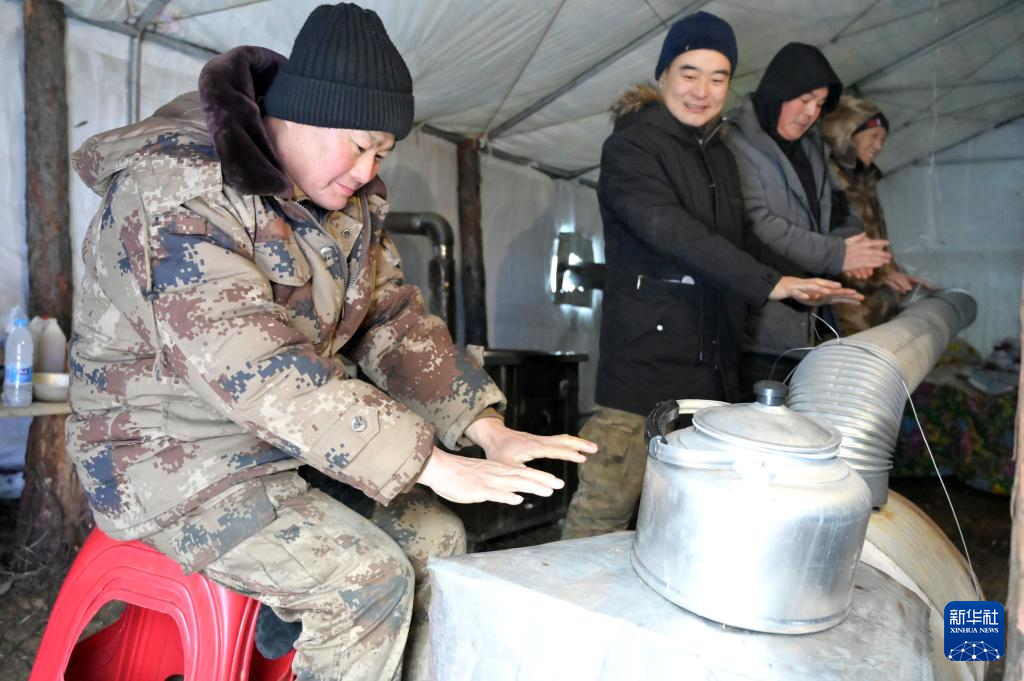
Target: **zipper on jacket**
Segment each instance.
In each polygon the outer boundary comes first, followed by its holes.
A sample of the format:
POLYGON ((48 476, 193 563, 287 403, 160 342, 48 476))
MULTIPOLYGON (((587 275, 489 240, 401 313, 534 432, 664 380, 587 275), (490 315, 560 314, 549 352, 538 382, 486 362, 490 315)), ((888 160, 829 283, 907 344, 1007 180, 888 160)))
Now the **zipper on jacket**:
MULTIPOLYGON (((327 238, 336 243, 336 240, 328 232, 324 226, 309 209, 304 206, 298 201, 291 201, 327 238)), ((339 258, 339 264, 342 271, 342 280, 347 288, 348 282, 348 270, 345 258, 339 258)), ((340 320, 345 320, 345 304, 344 295, 342 297, 339 313, 340 320)), ((282 199, 275 197, 280 204, 284 205, 282 199)))
POLYGON ((721 300, 721 292, 715 291, 715 303, 714 307, 716 316, 715 335, 713 340, 714 350, 713 367, 716 372, 720 372, 721 368, 720 366, 721 340, 720 332, 721 328, 721 317, 724 306, 721 300))
POLYGON ((712 130, 704 137, 697 136, 697 140, 700 147, 702 148, 715 137, 718 132, 728 121, 728 116, 722 116, 712 130))
POLYGON ((699 292, 699 316, 698 327, 699 331, 698 336, 698 362, 703 364, 704 358, 704 320, 705 306, 704 302, 705 292, 705 287, 702 285, 699 292))
MULTIPOLYGON (((706 155, 706 145, 713 139, 728 120, 728 116, 723 116, 711 131, 704 137, 697 136, 698 145, 702 162, 709 181, 709 186, 712 196, 712 213, 713 227, 718 230, 718 202, 717 181, 706 155)), ((699 316, 698 362, 704 362, 705 327, 705 300, 706 290, 702 285, 700 297, 699 316)), ((716 372, 719 368, 719 355, 718 357, 720 334, 719 321, 720 309, 716 309, 716 323, 712 342, 715 347, 713 353, 713 366, 716 372)))

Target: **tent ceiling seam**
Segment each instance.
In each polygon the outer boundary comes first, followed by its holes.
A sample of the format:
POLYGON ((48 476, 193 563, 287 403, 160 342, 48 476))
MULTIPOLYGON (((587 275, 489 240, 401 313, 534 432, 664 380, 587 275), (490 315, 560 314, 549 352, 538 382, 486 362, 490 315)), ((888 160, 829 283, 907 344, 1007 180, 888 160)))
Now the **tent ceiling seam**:
POLYGON ((572 123, 576 123, 600 117, 610 117, 610 112, 607 110, 603 110, 592 113, 589 113, 572 118, 541 125, 503 138, 506 140, 520 135, 527 135, 572 123))
MULTIPOLYGON (((960 108, 947 111, 939 111, 935 112, 941 117, 947 116, 965 120, 987 121, 983 118, 973 118, 969 116, 961 115, 965 112, 974 111, 984 107, 995 105, 1016 99, 1024 99, 1024 93, 1014 93, 1014 94, 1003 96, 999 98, 971 104, 965 107, 960 108)), ((917 123, 933 118, 933 112, 929 111, 919 111, 918 117, 912 119, 900 128, 905 128, 917 123)))
MULTIPOLYGON (((966 1, 967 0, 946 0, 948 1, 938 3, 932 7, 912 12, 892 19, 888 21, 852 31, 842 36, 842 40, 848 38, 868 32, 888 27, 895 23, 903 21, 917 16, 924 13, 935 12, 948 5, 966 1)), ((733 81, 764 73, 765 67, 760 68, 738 74, 734 76, 733 81)), ((822 50, 829 45, 840 42, 834 37, 828 41, 825 45, 816 45, 822 50)), ((846 87, 856 88, 858 84, 853 84, 846 87)))
MULTIPOLYGON (((568 180, 574 180, 584 186, 596 189, 596 185, 589 180, 578 176, 587 173, 594 168, 584 169, 580 172, 543 164, 536 160, 506 152, 492 146, 486 148, 485 152, 501 160, 528 167, 553 179, 568 180)), ((417 128, 424 133, 455 144, 459 144, 471 139, 460 134, 448 131, 429 124, 420 124, 417 128)))
POLYGON ((1024 161, 1024 156, 1008 156, 1004 157, 979 158, 967 159, 950 159, 936 160, 929 163, 921 161, 914 162, 914 165, 959 165, 993 163, 1007 163, 1024 161))
POLYGON ((861 93, 866 96, 872 96, 938 89, 948 89, 989 86, 994 85, 1008 85, 1024 83, 1024 77, 1012 77, 1010 78, 980 79, 971 81, 965 80, 952 81, 941 83, 925 85, 901 85, 862 89, 861 93))
POLYGON ((848 87, 856 91, 865 83, 878 79, 896 70, 906 64, 924 55, 928 54, 1009 11, 1024 7, 1020 0, 1011 0, 996 9, 975 19, 928 44, 917 49, 889 64, 861 78, 848 87))
POLYGON ((183 21, 195 18, 214 14, 225 11, 228 11, 255 4, 267 2, 269 0, 247 0, 243 2, 239 2, 216 8, 203 11, 194 12, 191 14, 178 15, 173 17, 173 21, 183 21))
MULTIPOLYGON (((145 31, 147 40, 183 54, 207 60, 222 53, 210 48, 166 35, 152 30, 145 31)), ((114 22, 92 19, 78 14, 65 6, 65 17, 89 25, 121 34, 129 37, 135 34, 134 29, 128 26, 123 22, 114 22)))
MULTIPOLYGON (((950 5, 963 3, 969 0, 946 0, 937 3, 932 6, 910 12, 906 14, 895 17, 889 20, 847 32, 839 38, 845 40, 866 33, 888 27, 895 23, 910 19, 928 13, 933 13, 950 5)), ((839 40, 833 39, 833 44, 839 40)))
POLYGON ((669 28, 668 22, 659 14, 651 4, 649 0, 644 0, 645 4, 648 8, 652 15, 661 23, 662 27, 668 30, 669 28))
POLYGON ((933 158, 943 153, 960 145, 968 142, 990 132, 1010 124, 1019 119, 1024 119, 1024 115, 1016 113, 1011 116, 993 125, 987 126, 971 134, 969 134, 951 143, 936 150, 934 149, 924 154, 919 155, 910 160, 892 168, 886 173, 891 176, 894 173, 910 166, 919 165, 925 165, 918 162, 925 158, 933 158))
MULTIPOLYGON (((930 89, 933 95, 928 109, 917 109, 913 107, 906 107, 920 115, 915 119, 914 115, 897 129, 902 129, 908 127, 925 116, 930 117, 946 115, 954 116, 959 112, 973 109, 976 105, 946 112, 939 111, 937 106, 939 102, 952 96, 957 87, 952 87, 940 95, 938 86, 934 82, 935 78, 933 74, 933 83, 930 89)), ((1000 55, 993 54, 985 60, 963 78, 970 79, 1000 55)), ((1003 99, 1019 96, 1015 94, 1003 99)), ((984 106, 994 102, 980 104, 984 106)))
POLYGON ((134 29, 138 35, 151 28, 157 21, 160 15, 171 0, 151 0, 138 16, 128 16, 125 20, 125 24, 134 29))
POLYGON ((857 23, 876 7, 882 0, 875 0, 872 3, 858 14, 829 39, 829 44, 835 44, 841 38, 848 29, 857 23))
POLYGON ((482 132, 488 130, 509 97, 520 81, 523 75, 536 55, 558 17, 565 5, 566 0, 561 0, 558 7, 547 24, 540 38, 536 42, 529 56, 522 65, 518 73, 490 117, 482 132))
MULTIPOLYGON (((655 17, 661 23, 641 33, 625 45, 607 55, 593 64, 569 81, 551 92, 523 110, 492 129, 484 131, 486 135, 491 139, 498 137, 519 123, 606 68, 663 29, 663 20, 654 12, 655 17)), ((711 2, 711 0, 695 0, 690 2, 681 10, 670 17, 668 21, 673 21, 711 2)))

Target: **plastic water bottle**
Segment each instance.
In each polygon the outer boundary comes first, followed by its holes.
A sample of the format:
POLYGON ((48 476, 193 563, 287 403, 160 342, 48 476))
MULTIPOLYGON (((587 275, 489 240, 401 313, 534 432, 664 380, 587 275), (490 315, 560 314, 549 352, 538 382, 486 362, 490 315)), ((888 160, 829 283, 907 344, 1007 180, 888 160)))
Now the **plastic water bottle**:
POLYGON ((28 320, 19 315, 13 322, 13 327, 7 337, 5 345, 5 371, 2 395, 4 405, 14 407, 25 406, 31 403, 32 399, 33 380, 32 376, 33 356, 33 340, 28 328, 28 320))

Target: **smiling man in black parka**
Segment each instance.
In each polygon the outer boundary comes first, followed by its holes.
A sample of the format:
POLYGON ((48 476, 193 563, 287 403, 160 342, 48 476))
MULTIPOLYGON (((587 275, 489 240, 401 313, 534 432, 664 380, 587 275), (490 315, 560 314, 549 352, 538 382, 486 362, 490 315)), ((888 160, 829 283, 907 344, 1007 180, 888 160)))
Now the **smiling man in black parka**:
POLYGON ((737 398, 740 336, 749 305, 762 306, 768 299, 806 302, 856 294, 831 281, 781 275, 796 268, 767 253, 746 229, 743 202, 736 164, 720 137, 723 109, 737 61, 737 47, 731 25, 715 15, 700 11, 675 22, 665 39, 656 69, 657 86, 639 85, 624 94, 613 108, 614 132, 603 145, 598 195, 604 227, 607 277, 604 294, 595 412, 580 435, 599 444, 600 452, 580 467, 580 486, 571 503, 563 537, 582 537, 625 529, 639 497, 646 459, 643 429, 646 414, 661 400, 687 398, 730 400, 737 398), (775 267, 761 263, 751 252, 769 259, 775 267))

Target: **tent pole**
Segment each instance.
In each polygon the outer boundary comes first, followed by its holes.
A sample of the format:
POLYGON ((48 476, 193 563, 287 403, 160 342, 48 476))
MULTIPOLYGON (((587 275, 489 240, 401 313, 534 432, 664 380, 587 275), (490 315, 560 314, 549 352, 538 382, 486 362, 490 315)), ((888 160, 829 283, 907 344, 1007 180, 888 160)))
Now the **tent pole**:
POLYGON ((124 22, 131 28, 127 75, 128 123, 135 123, 139 121, 140 115, 142 54, 143 36, 157 20, 160 14, 171 0, 151 0, 138 16, 130 17, 124 22))
POLYGON ((68 148, 67 125, 68 112, 65 65, 65 29, 63 5, 55 0, 26 0, 24 7, 24 87, 26 186, 26 234, 29 270, 29 313, 55 317, 65 331, 70 330, 72 310, 71 245, 69 228, 70 210, 68 199, 68 148))
POLYGON ((127 65, 127 82, 126 86, 127 98, 127 120, 129 124, 137 123, 140 117, 141 69, 141 57, 142 37, 139 32, 130 36, 129 51, 127 65))
POLYGON ((488 346, 488 336, 486 306, 486 286, 483 253, 482 218, 482 208, 480 192, 480 155, 477 138, 470 138, 457 145, 457 158, 458 184, 457 189, 460 239, 463 301, 465 310, 465 344, 488 346))
MULTIPOLYGON (((73 285, 71 258, 67 120, 68 116, 65 62, 65 19, 63 5, 55 0, 24 0, 24 102, 26 181, 26 233, 29 273, 29 314, 55 317, 63 330, 71 331, 73 285)), ((64 449, 64 415, 34 417, 29 433, 24 472, 25 484, 18 511, 15 540, 22 551, 16 562, 23 567, 34 567, 54 560, 82 541, 91 525, 91 515, 73 466, 64 449)))

